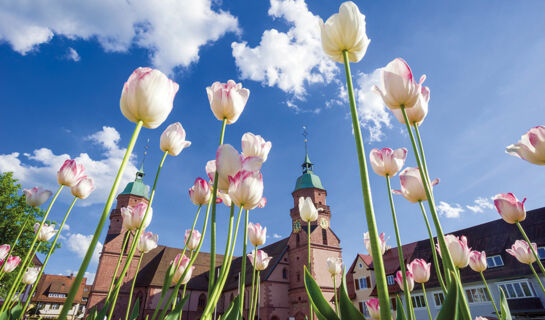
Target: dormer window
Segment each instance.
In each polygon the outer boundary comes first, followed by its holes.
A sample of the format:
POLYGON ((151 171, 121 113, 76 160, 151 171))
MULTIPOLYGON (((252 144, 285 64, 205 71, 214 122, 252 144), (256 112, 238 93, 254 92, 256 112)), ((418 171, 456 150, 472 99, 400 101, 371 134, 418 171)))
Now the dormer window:
POLYGON ((504 264, 501 255, 493 255, 495 256, 491 256, 487 257, 487 264, 489 268, 492 268, 504 266, 504 264))

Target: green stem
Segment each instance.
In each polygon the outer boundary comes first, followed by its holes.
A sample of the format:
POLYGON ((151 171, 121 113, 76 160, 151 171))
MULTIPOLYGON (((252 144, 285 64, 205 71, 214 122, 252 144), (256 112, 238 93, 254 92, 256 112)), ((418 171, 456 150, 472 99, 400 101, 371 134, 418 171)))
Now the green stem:
POLYGON ((380 306, 381 319, 391 319, 390 301, 389 297, 384 265, 381 253, 379 247, 379 239, 373 206, 369 179, 364 147, 362 140, 361 129, 357 112, 347 51, 344 49, 343 54, 347 85, 347 89, 349 98, 352 122, 360 171, 360 175, 366 219, 367 224, 369 229, 369 233, 372 252, 374 269, 376 278, 376 284, 380 306))
POLYGON ((241 295, 240 293, 241 298, 240 309, 241 315, 244 315, 244 300, 245 290, 246 268, 246 263, 247 257, 246 259, 247 247, 247 230, 249 222, 249 217, 248 210, 245 210, 245 219, 243 241, 243 250, 241 266, 241 274, 240 279, 241 295))
POLYGON ((112 279, 110 283, 107 295, 105 301, 109 301, 109 300, 111 296, 119 269, 122 259, 123 259, 127 243, 130 238, 131 232, 129 229, 125 234, 124 239, 119 257, 118 258, 116 266, 113 275, 112 279))
MULTIPOLYGON (((18 286, 22 278, 22 276, 26 268, 27 263, 30 263, 29 259, 31 255, 32 250, 38 239, 38 236, 50 212, 52 207, 60 193, 63 188, 61 184, 53 197, 43 218, 38 229, 35 233, 33 240, 30 245, 26 255, 23 261, 20 266, 18 273, 13 283, 7 296, 6 297, 5 301, 10 301, 13 296, 14 291, 18 286)), ((5 303, 0 310, 0 312, 5 310, 5 303)), ((40 245, 38 244, 36 248, 40 245)))
MULTIPOLYGON (((10 249, 7 255, 6 254, 6 258, 9 258, 11 255, 20 237, 26 226, 26 225, 30 219, 31 215, 31 213, 29 213, 26 218, 20 229, 18 234, 15 240, 10 247, 10 249)), ((2 279, 5 273, 3 272, 3 268, 0 268, 0 280, 2 279)))
POLYGON ((23 319, 25 313, 27 309, 31 299, 30 299, 33 295, 42 276, 49 259, 51 256, 54 250, 63 228, 72 209, 75 203, 78 198, 74 196, 74 198, 60 225, 59 229, 52 243, 49 251, 47 254, 42 266, 34 283, 31 288, 28 298, 22 310, 21 315, 19 319, 23 319))
POLYGON ((541 262, 539 257, 537 253, 531 243, 526 233, 519 222, 517 220, 516 224, 518 228, 523 236, 525 240, 529 246, 533 254, 540 269, 544 276, 545 276, 545 269, 542 263, 541 262))
MULTIPOLYGON (((394 226, 395 232, 398 251, 398 256, 399 262, 401 269, 404 288, 408 288, 408 284, 406 274, 406 269, 403 251, 402 248, 402 243, 400 237, 395 207, 391 190, 391 186, 390 179, 389 175, 386 175, 387 188, 388 194, 394 226)), ((403 290, 406 304, 409 312, 409 320, 412 320, 414 311, 412 303, 410 290, 403 290)))
POLYGON ((119 169, 111 189, 102 214, 88 249, 71 287, 58 319, 61 320, 65 320, 68 313, 72 308, 73 301, 79 289, 85 273, 93 255, 106 220, 113 204, 114 199, 126 166, 131 154, 143 124, 143 121, 139 120, 134 131, 119 169))
MULTIPOLYGON (((440 285, 444 294, 446 294, 447 290, 441 274, 441 271, 439 265, 439 261, 437 256, 437 252, 435 244, 434 239, 427 215, 426 211, 421 200, 419 203, 425 222, 429 236, 431 249, 433 258, 433 262, 437 277, 440 285)), ((442 250, 441 249, 442 257, 444 251, 442 250)))
MULTIPOLYGON (((208 296, 209 298, 214 286, 216 274, 215 275, 216 247, 216 199, 217 195, 218 177, 219 175, 216 169, 213 185, 213 191, 211 199, 212 201, 211 227, 211 237, 210 260, 209 276, 208 291, 208 296)), ((227 120, 225 117, 222 122, 219 145, 221 146, 223 144, 227 120)))
POLYGON ((253 304, 251 318, 248 319, 251 320, 255 319, 255 314, 256 316, 257 309, 259 306, 258 302, 259 298, 260 279, 260 271, 257 271, 257 275, 255 291, 255 295, 253 299, 253 304))
POLYGON ((531 265, 533 264, 529 264, 529 265, 537 280, 544 294, 545 292, 545 288, 539 276, 536 272, 533 266, 531 265))
POLYGON ((332 275, 334 288, 334 298, 335 308, 335 312, 339 317, 338 306, 337 288, 336 286, 336 275, 332 275))
POLYGON ((496 305, 494 301, 494 299, 489 288, 484 276, 482 272, 480 272, 481 280, 482 278, 483 284, 484 284, 491 301, 498 319, 501 319, 501 317, 496 305))
POLYGON ((429 306, 429 305, 425 288, 425 284, 423 283, 421 283, 424 297, 427 310, 428 315, 430 320, 433 320, 429 306))
MULTIPOLYGON (((187 287, 187 283, 185 283, 183 289, 181 299, 183 300, 185 297, 187 287)), ((179 316, 179 320, 182 320, 183 307, 182 310, 180 312, 179 316)), ((191 251, 190 254, 190 260, 193 256, 193 251, 191 251)))
MULTIPOLYGON (((254 299, 254 289, 255 283, 256 271, 255 267, 257 254, 257 247, 256 245, 254 250, 253 265, 252 280, 251 295, 251 299, 249 309, 249 315, 251 316, 253 311, 254 299)), ((254 318, 250 318, 248 319, 252 319, 254 318)))
POLYGON ((137 228, 128 254, 126 260, 124 267, 116 284, 110 311, 107 319, 111 320, 118 296, 120 290, 125 276, 130 266, 135 253, 138 241, 143 230, 143 225, 145 222, 149 213, 149 211, 152 205, 155 194, 157 184, 160 173, 166 158, 169 152, 164 152, 163 156, 158 167, 154 181, 152 189, 146 210, 142 219, 142 223, 139 228, 137 228))
POLYGON ((140 267, 144 254, 142 251, 138 261, 135 274, 132 282, 129 294, 129 299, 128 301, 126 313, 125 320, 128 320, 131 308, 132 297, 135 285, 136 280, 140 269, 140 267))
MULTIPOLYGON (((310 221, 311 220, 307 221, 307 238, 308 236, 307 243, 307 255, 308 269, 311 274, 312 274, 311 252, 310 247, 311 249, 311 236, 310 238, 311 230, 311 225, 310 221)), ((312 305, 309 300, 309 319, 313 319, 312 306, 312 305)))

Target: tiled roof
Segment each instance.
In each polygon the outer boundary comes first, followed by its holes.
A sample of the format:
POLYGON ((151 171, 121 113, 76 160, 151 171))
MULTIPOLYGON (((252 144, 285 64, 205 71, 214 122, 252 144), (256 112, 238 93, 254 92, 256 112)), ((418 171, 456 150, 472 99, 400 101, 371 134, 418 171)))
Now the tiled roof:
MULTIPOLYGON (((34 298, 32 298, 32 301, 37 302, 43 302, 64 303, 65 298, 61 297, 49 297, 50 294, 63 294, 67 295, 70 288, 74 280, 73 276, 54 275, 48 274, 43 274, 38 284, 34 298)), ((82 303, 82 298, 84 291, 84 287, 86 287, 86 278, 84 278, 77 293, 74 300, 74 303, 82 303)))

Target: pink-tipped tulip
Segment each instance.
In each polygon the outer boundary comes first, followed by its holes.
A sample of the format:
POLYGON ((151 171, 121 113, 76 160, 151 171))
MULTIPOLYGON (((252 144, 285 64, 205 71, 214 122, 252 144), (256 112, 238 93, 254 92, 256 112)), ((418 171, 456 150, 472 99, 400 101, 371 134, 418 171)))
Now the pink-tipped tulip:
MULTIPOLYGON (((181 278, 184 272, 188 266, 190 261, 190 260, 185 254, 182 258, 181 254, 178 254, 175 259, 171 264, 178 265, 178 261, 181 259, 179 266, 176 270, 173 277, 172 282, 174 284, 178 282, 181 278)), ((190 268, 183 279, 181 280, 181 284, 186 284, 191 279, 192 273, 195 268, 195 266, 191 266, 190 268)))
POLYGON ((250 222, 247 229, 248 234, 248 238, 252 244, 252 245, 256 246, 260 246, 264 244, 266 240, 266 235, 267 229, 266 227, 262 227, 259 223, 254 224, 250 222))
POLYGON ((262 197, 258 205, 258 208, 263 208, 265 207, 267 203, 267 199, 264 197, 262 197))
POLYGON ((341 274, 342 270, 342 261, 340 258, 334 257, 328 257, 326 261, 328 270, 331 275, 334 276, 341 274))
POLYGON ((250 94, 250 90, 243 88, 241 83, 237 83, 230 79, 227 83, 214 82, 211 86, 206 88, 207 93, 211 109, 216 118, 221 121, 226 120, 229 125, 236 122, 244 109, 250 94))
POLYGON ((380 304, 379 299, 375 298, 371 298, 365 302, 368 311, 370 316, 373 320, 380 320, 380 304))
POLYGON ((123 218, 123 226, 128 230, 137 230, 141 225, 143 230, 148 227, 151 222, 153 214, 153 209, 150 207, 145 221, 143 221, 144 217, 147 207, 147 203, 139 202, 136 206, 132 207, 125 207, 121 208, 121 214, 123 218))
MULTIPOLYGON (((411 125, 420 125, 424 120, 427 115, 428 111, 428 105, 430 97, 430 91, 428 87, 422 85, 421 89, 421 93, 417 101, 413 107, 406 109, 407 117, 411 125)), ((395 117, 400 123, 405 124, 405 121, 401 109, 393 109, 391 110, 395 117)))
POLYGON ((35 223, 34 228, 34 232, 38 234, 38 235, 37 239, 40 241, 48 241, 55 235, 57 231, 53 228, 56 226, 52 224, 50 225, 44 223, 42 227, 38 233, 38 229, 40 228, 40 223, 35 223))
POLYGON ((70 188, 72 195, 81 199, 85 199, 95 190, 95 186, 94 181, 93 179, 86 176, 84 176, 79 180, 77 184, 70 188))
POLYGON ((3 265, 3 272, 8 273, 12 272, 19 264, 21 261, 20 257, 18 256, 10 256, 7 260, 5 259, 0 262, 0 265, 3 265))
MULTIPOLYGON (((469 259, 471 251, 467 244, 467 238, 464 236, 459 237, 449 234, 445 236, 446 244, 452 259, 455 266, 459 268, 463 268, 467 267, 469 263, 469 259)), ((439 244, 437 244, 436 247, 441 256, 441 250, 439 244)))
POLYGON ((523 221, 526 217, 526 212, 524 207, 524 203, 527 199, 525 197, 521 203, 512 193, 508 193, 504 194, 497 194, 493 199, 497 210, 503 219, 505 221, 510 224, 523 221))
POLYGON ((42 205, 44 203, 51 197, 52 193, 51 191, 43 189, 40 187, 35 187, 31 189, 24 189, 23 192, 25 195, 25 200, 27 204, 34 207, 38 207, 42 205))
POLYGON ((216 171, 216 160, 211 160, 206 163, 205 170, 210 180, 210 184, 212 184, 214 180, 216 171))
POLYGON ((506 149, 506 153, 520 158, 534 164, 541 165, 545 165, 545 126, 536 126, 523 135, 518 143, 513 145, 509 145, 506 149))
POLYGON ((4 244, 0 246, 0 260, 4 260, 9 253, 11 246, 8 244, 4 244))
POLYGON ((247 255, 255 269, 259 271, 265 270, 268 266, 269 263, 272 258, 267 255, 267 253, 261 250, 257 250, 257 254, 255 253, 256 251, 254 250, 249 254, 247 255), (254 263, 254 254, 255 256, 255 266, 254 263))
POLYGON ((168 154, 172 156, 177 156, 185 148, 189 147, 192 143, 190 141, 186 141, 186 133, 180 122, 175 122, 177 123, 170 124, 161 135, 160 140, 160 149, 164 152, 168 152, 168 154))
MULTIPOLYGON (((396 194, 401 194, 404 198, 413 203, 416 203, 420 201, 426 201, 427 197, 425 191, 422 181, 419 169, 411 167, 407 167, 399 174, 401 187, 401 190, 393 190, 392 192, 396 194)), ((431 182, 432 187, 439 183, 439 179, 436 179, 431 182)))
POLYGON ((61 167, 57 173, 57 179, 59 184, 66 186, 71 187, 77 184, 80 179, 85 176, 84 173, 84 166, 80 164, 77 164, 75 160, 67 159, 61 167))
MULTIPOLYGON (((526 264, 533 264, 536 260, 530 247, 526 241, 520 240, 516 240, 514 244, 512 245, 511 249, 506 249, 506 252, 513 256, 520 262, 526 264)), ((537 247, 536 243, 531 243, 533 248, 537 253, 537 247)))
POLYGON ((189 196, 192 202, 196 205, 204 205, 208 203, 210 199, 211 193, 210 185, 203 179, 199 177, 195 181, 194 185, 189 189, 189 196))
POLYGON ((142 233, 137 244, 137 249, 142 253, 146 253, 156 248, 158 244, 158 235, 151 232, 146 232, 142 233))
POLYGON ((481 316, 479 316, 474 319, 476 320, 487 320, 489 319, 481 316))
POLYGON ((429 281, 430 275, 431 263, 427 263, 425 260, 421 259, 414 259, 408 266, 408 270, 412 273, 414 281, 418 283, 425 283, 429 281))
POLYGON ((234 204, 247 210, 251 210, 257 207, 262 198, 264 188, 262 174, 258 171, 249 171, 241 170, 233 177, 229 176, 230 183, 228 193, 231 199, 234 204))
POLYGON ((130 121, 136 123, 143 120, 143 127, 153 129, 159 127, 166 119, 170 113, 173 107, 173 100, 180 86, 171 80, 164 74, 158 70, 146 67, 138 67, 131 75, 123 87, 120 102, 121 113, 130 121))
POLYGON ((217 197, 216 201, 217 203, 221 203, 223 202, 227 207, 231 207, 232 201, 229 195, 220 191, 217 192, 217 197))
MULTIPOLYGON (((384 255, 385 251, 389 248, 388 247, 386 243, 388 239, 386 237, 385 239, 385 234, 383 231, 379 236, 379 247, 381 255, 384 255)), ((370 240, 369 233, 365 231, 364 238, 364 243, 367 250, 369 254, 372 258, 372 253, 370 240)))
POLYGON ((406 61, 401 58, 396 58, 385 67, 382 72, 382 84, 383 88, 373 87, 374 90, 379 93, 386 105, 391 109, 399 109, 402 105, 406 108, 412 108, 417 102, 421 93, 421 86, 427 76, 422 75, 418 83, 417 83, 414 78, 411 70, 406 61))
POLYGON ((471 251, 469 259, 469 265, 472 270, 479 273, 485 271, 487 268, 487 258, 485 250, 481 252, 477 251, 471 251))
POLYGON ((301 197, 299 198, 298 207, 300 216, 303 221, 308 222, 316 221, 318 217, 318 211, 319 211, 315 206, 310 197, 301 197))
MULTIPOLYGON (((413 290, 415 281, 414 280, 412 273, 410 271, 406 271, 406 275, 408 290, 411 291, 413 290)), ((403 278, 402 273, 401 271, 397 271, 395 279, 396 282, 402 291, 406 291, 405 290, 403 283, 403 278)))
POLYGON ((186 230, 185 235, 184 242, 187 246, 187 248, 191 250, 195 250, 197 249, 201 239, 201 233, 197 230, 193 230, 193 232, 190 231, 192 230, 186 230))
MULTIPOLYGON (((217 150, 215 163, 218 174, 218 189, 227 193, 230 183, 229 176, 234 177, 238 172, 243 170, 248 171, 259 171, 262 164, 261 158, 257 157, 250 157, 244 158, 237 152, 235 148, 228 144, 220 145, 217 150)), ((211 163, 209 170, 212 170, 211 163)))
POLYGON ((370 161, 373 171, 377 174, 381 176, 387 176, 391 177, 398 173, 403 166, 405 162, 407 154, 407 149, 401 148, 394 150, 387 148, 383 148, 380 150, 375 148, 370 151, 370 161))
POLYGON ((33 268, 28 268, 23 275, 22 280, 23 283, 27 285, 31 285, 35 283, 37 278, 40 271, 40 268, 38 267, 31 267, 33 268))
POLYGON ((260 135, 254 135, 253 133, 247 132, 242 137, 242 154, 246 157, 259 157, 264 163, 267 159, 270 151, 273 144, 269 141, 265 141, 260 135))

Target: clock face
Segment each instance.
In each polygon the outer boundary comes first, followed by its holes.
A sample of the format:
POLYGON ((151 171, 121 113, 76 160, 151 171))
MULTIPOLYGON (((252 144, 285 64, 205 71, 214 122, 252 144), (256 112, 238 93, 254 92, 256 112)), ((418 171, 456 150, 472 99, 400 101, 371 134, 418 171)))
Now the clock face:
POLYGON ((295 220, 293 223, 293 232, 296 233, 300 232, 301 230, 301 221, 299 220, 295 220))
POLYGON ((323 218, 321 218, 319 222, 320 226, 324 229, 327 229, 329 227, 329 223, 327 219, 323 218))

